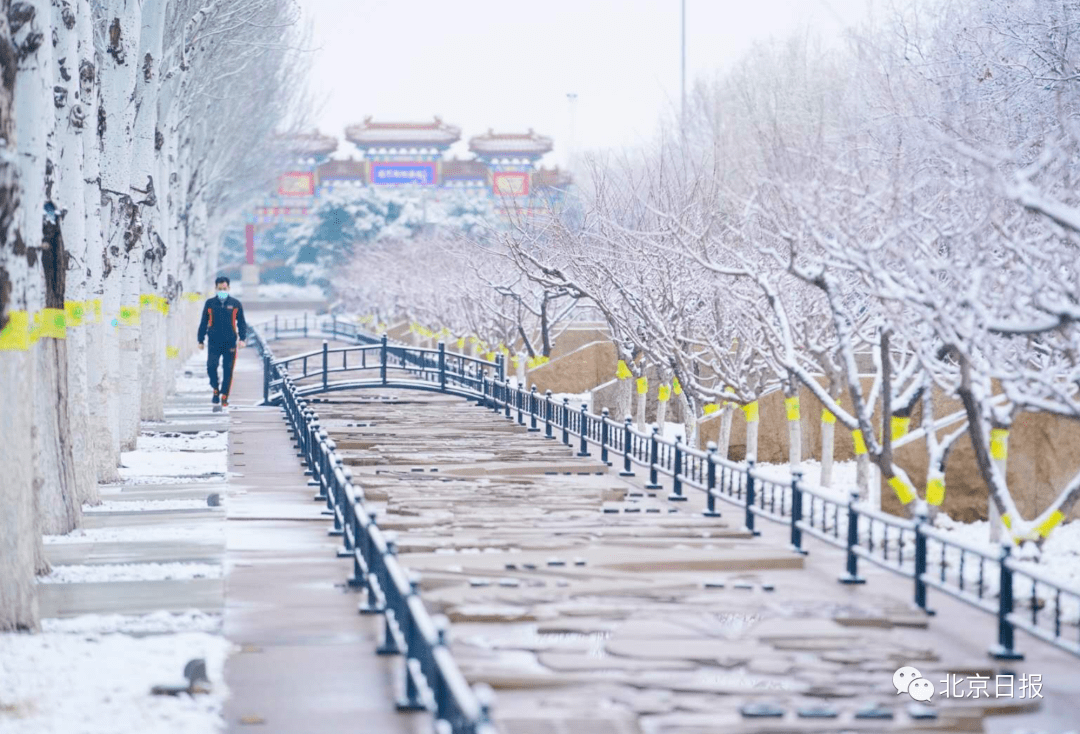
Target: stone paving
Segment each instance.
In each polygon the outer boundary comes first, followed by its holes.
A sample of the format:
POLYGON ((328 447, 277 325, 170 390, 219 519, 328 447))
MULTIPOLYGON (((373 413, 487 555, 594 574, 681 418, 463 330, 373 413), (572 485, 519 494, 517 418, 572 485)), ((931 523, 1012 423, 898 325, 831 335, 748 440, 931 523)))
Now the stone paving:
POLYGON ((229 449, 230 495, 227 505, 227 568, 223 633, 238 649, 227 661, 225 676, 231 695, 224 708, 228 731, 273 733, 370 731, 389 734, 417 731, 431 720, 424 715, 399 715, 395 710, 394 665, 375 654, 378 620, 357 615, 355 593, 347 588, 348 561, 337 557, 338 540, 327 535, 327 520, 308 485, 279 408, 254 406, 262 398, 262 375, 256 351, 247 349, 239 357, 231 399, 229 449))
MULTIPOLYGON (((875 583, 856 589, 835 582, 843 563, 835 552, 824 573, 805 568, 805 559, 774 538, 751 538, 742 527, 742 512, 728 507, 721 518, 703 517, 703 502, 669 503, 666 491, 646 492, 639 477, 623 479, 593 458, 574 458, 575 450, 526 429, 464 400, 409 391, 363 390, 317 397, 313 406, 367 495, 379 508, 379 527, 396 532, 403 564, 421 574, 424 604, 452 620, 452 649, 468 680, 488 683, 499 693, 495 720, 504 734, 578 731, 674 733, 859 730, 981 731, 994 729, 995 714, 1032 712, 1041 703, 1017 699, 941 700, 927 706, 895 693, 891 675, 899 666, 913 665, 934 682, 950 673, 990 675, 1017 667, 997 665, 984 654, 993 634, 984 614, 981 647, 957 643, 947 628, 928 628, 928 617, 891 589, 911 583, 874 574, 875 583)), ((1060 655, 1052 668, 1068 675, 1069 656, 1060 655)), ((1073 675, 1059 684, 1077 686, 1073 675)))

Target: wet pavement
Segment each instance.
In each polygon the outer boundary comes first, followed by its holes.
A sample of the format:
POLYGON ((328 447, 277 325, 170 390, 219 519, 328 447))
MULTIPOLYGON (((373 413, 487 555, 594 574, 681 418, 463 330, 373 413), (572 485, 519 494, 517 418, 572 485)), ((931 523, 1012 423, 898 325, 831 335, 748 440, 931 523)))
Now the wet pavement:
MULTIPOLYGON (((575 457, 577 448, 533 432, 462 399, 407 390, 366 389, 318 396, 310 401, 378 515, 379 527, 396 533, 401 561, 421 576, 421 596, 430 611, 450 618, 453 654, 470 682, 488 682, 496 691, 495 721, 502 732, 663 732, 668 733, 796 731, 1064 731, 1071 720, 1071 696, 1080 691, 1073 658, 1025 636, 1026 662, 1000 663, 985 655, 996 626, 993 618, 935 594, 938 616, 930 618, 911 604, 911 582, 866 567, 867 585, 853 588, 836 582, 843 565, 841 552, 809 540, 810 556, 795 554, 787 545, 786 528, 765 527, 762 537, 748 536, 739 509, 721 506, 722 517, 705 517, 703 497, 671 503, 667 490, 647 491, 641 477, 623 478, 592 457, 575 457), (895 691, 892 672, 904 665, 916 666, 939 690, 947 676, 1042 674, 1043 698, 937 698, 925 705, 895 691)), ((275 344, 279 357, 292 351, 275 344)))

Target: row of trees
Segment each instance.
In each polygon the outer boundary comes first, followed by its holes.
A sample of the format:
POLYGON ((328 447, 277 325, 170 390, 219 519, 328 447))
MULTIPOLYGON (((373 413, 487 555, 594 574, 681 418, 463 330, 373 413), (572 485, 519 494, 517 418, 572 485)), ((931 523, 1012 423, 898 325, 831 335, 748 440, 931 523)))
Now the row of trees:
POLYGON ((677 377, 694 416, 726 402, 727 427, 735 405, 748 407, 748 453, 754 454, 757 400, 777 389, 787 398, 792 461, 799 459, 799 389, 808 390, 823 404, 824 455, 831 451, 834 420, 853 432, 862 470, 873 464, 906 505, 922 496, 933 506, 944 497, 944 465, 958 436, 969 435, 996 511, 1017 537, 1045 537, 1080 497, 1080 473, 1036 519, 1021 519, 1005 481, 1008 430, 1019 413, 1029 411, 1080 419, 1080 200, 1076 191, 1080 3, 1015 0, 994 5, 958 0, 900 12, 884 27, 854 35, 846 49, 825 49, 804 37, 755 49, 734 71, 699 89, 688 121, 643 161, 597 166, 585 226, 571 227, 554 217, 540 227, 521 227, 503 239, 519 268, 538 285, 560 287, 600 305, 633 370, 654 369, 677 377), (894 444, 922 439, 931 460, 926 489, 918 488, 893 460, 894 444), (923 430, 908 432, 915 407, 921 408, 923 430), (962 409, 944 417, 935 407, 957 400, 962 409))
MULTIPOLYGON (((700 417, 721 413, 721 451, 725 451, 733 414, 744 408, 749 456, 755 454, 760 398, 778 389, 785 396, 792 463, 800 461, 800 391, 809 391, 822 405, 823 464, 830 463, 836 422, 852 433, 864 491, 873 465, 907 506, 943 501, 945 464, 959 436, 969 436, 994 509, 1017 537, 1044 538, 1080 498, 1079 473, 1035 519, 1020 518, 1004 477, 1009 427, 1021 412, 1036 412, 1080 420, 1080 197, 1076 185, 1080 132, 1080 0, 1011 0, 990 4, 967 0, 947 0, 897 9, 887 21, 829 47, 807 35, 756 47, 734 69, 697 88, 690 107, 652 149, 617 160, 594 160, 579 210, 523 220, 468 245, 419 248, 402 258, 363 255, 360 307, 476 333, 493 342, 510 336, 469 314, 505 313, 505 290, 589 305, 603 316, 620 350, 625 378, 658 375, 662 387, 680 386, 690 437, 700 417), (923 441, 931 464, 926 487, 917 487, 892 456, 897 445, 923 441), (923 418, 917 431, 909 423, 917 410, 923 418)), ((633 380, 626 379, 623 410, 629 412, 633 380)))
POLYGON ((79 525, 82 504, 97 501, 96 482, 117 480, 120 451, 134 447, 141 419, 161 419, 172 370, 165 367, 191 346, 189 314, 212 278, 222 226, 237 206, 268 181, 274 162, 275 133, 290 128, 304 69, 297 6, 290 0, 51 0, 2 0, 0 11, 0 266, 0 464, 6 473, 0 485, 0 629, 35 627, 37 618, 33 573, 46 570, 41 534, 67 533, 79 525))
POLYGON ((489 215, 464 231, 443 226, 425 228, 409 239, 387 238, 358 247, 334 281, 335 289, 348 307, 370 316, 376 325, 408 321, 422 337, 434 331, 449 342, 474 353, 505 352, 518 367, 550 356, 556 339, 574 319, 588 315, 565 287, 541 285, 516 266, 498 239, 497 221, 489 206, 489 215))

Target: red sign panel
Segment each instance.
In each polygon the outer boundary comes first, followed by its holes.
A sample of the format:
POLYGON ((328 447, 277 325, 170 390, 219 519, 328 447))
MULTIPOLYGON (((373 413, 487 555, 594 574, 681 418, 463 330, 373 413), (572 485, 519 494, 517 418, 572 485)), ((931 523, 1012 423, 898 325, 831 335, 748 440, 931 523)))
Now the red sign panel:
POLYGON ((291 172, 280 175, 278 194, 282 196, 291 196, 296 197, 313 196, 315 191, 314 176, 313 172, 291 172))
POLYGON ((525 172, 495 172, 493 175, 493 188, 495 195, 516 197, 529 195, 529 186, 530 174, 525 172))

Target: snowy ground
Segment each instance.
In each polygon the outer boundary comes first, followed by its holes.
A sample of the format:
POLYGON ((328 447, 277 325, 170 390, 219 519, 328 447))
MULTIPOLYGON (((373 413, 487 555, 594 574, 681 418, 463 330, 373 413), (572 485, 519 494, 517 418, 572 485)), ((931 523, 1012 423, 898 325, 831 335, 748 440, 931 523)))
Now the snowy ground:
POLYGON ((83 621, 82 628, 71 625, 71 631, 47 631, 37 634, 0 634, 0 734, 28 733, 43 734, 115 734, 119 732, 146 734, 203 734, 224 728, 221 710, 228 693, 224 684, 224 666, 231 644, 221 636, 202 632, 181 632, 174 634, 136 637, 121 633, 102 633, 83 621), (182 673, 186 663, 193 658, 204 658, 212 687, 210 694, 170 696, 151 696, 151 687, 157 684, 184 684, 182 673))
POLYGON ((222 567, 218 564, 192 563, 176 563, 93 564, 85 565, 55 566, 51 573, 38 579, 38 583, 78 583, 101 582, 179 580, 222 578, 222 567))
POLYGON ((139 435, 136 450, 122 453, 119 473, 126 483, 152 484, 163 478, 174 481, 178 477, 206 478, 211 477, 222 478, 227 470, 227 434, 209 431, 193 435, 174 433, 156 433, 139 435))
POLYGON ((167 541, 220 542, 224 540, 224 530, 220 523, 198 523, 190 526, 174 525, 143 525, 123 527, 88 528, 78 529, 66 535, 44 535, 44 544, 82 543, 167 541))
MULTIPOLYGON (((91 514, 98 513, 122 513, 143 512, 149 510, 161 511, 194 510, 206 509, 208 505, 206 499, 176 499, 172 500, 104 500, 98 505, 84 507, 82 512, 91 514)), ((102 493, 106 496, 119 496, 117 495, 109 495, 102 493)))
MULTIPOLYGON (((222 616, 194 610, 178 613, 163 610, 149 614, 88 614, 71 618, 43 618, 39 634, 0 634, 0 734, 31 732, 43 734, 128 734, 203 734, 224 730, 222 712, 227 693, 224 683, 224 663, 232 645, 221 636, 222 616), (152 696, 154 684, 185 686, 184 665, 194 658, 205 659, 212 690, 208 695, 152 696)), ((186 515, 177 510, 207 510, 206 499, 179 499, 169 490, 163 490, 162 499, 125 500, 119 488, 102 487, 106 502, 83 508, 89 516, 113 513, 108 526, 83 528, 63 536, 45 536, 45 544, 195 541, 222 544, 224 540, 223 513, 186 515)), ((164 432, 140 434, 135 451, 123 453, 120 472, 126 485, 198 484, 224 481, 227 466, 228 434, 208 431, 197 434, 164 432)), ((131 589, 141 582, 219 579, 224 575, 221 563, 132 563, 59 565, 37 582, 45 586, 66 585, 65 593, 76 593, 82 584, 118 583, 117 589, 131 589)), ((181 381, 181 391, 207 392, 205 375, 181 381)))

